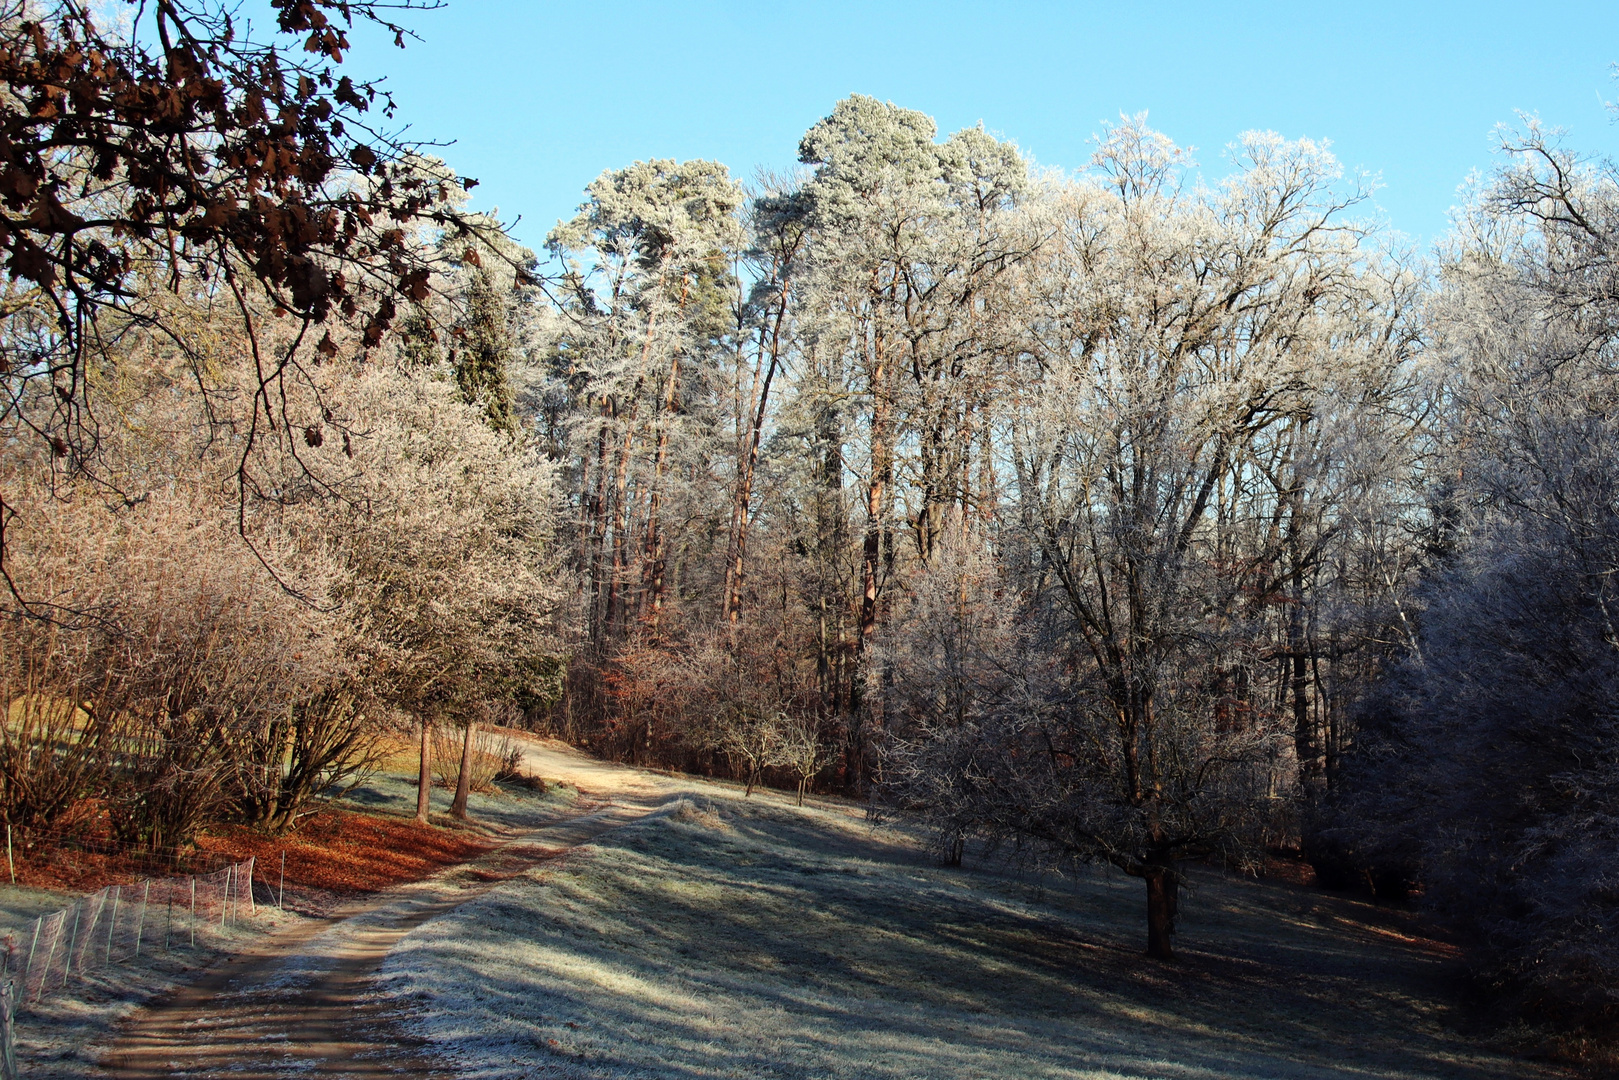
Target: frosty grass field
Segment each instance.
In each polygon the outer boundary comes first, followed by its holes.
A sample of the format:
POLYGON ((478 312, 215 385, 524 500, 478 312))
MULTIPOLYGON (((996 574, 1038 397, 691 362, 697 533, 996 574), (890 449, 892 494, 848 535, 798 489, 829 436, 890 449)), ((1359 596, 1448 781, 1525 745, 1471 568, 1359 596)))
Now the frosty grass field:
POLYGON ((1295 887, 1230 880, 1202 871, 1185 908, 1174 971, 1142 959, 1142 890, 1138 881, 1098 872, 1067 881, 1034 881, 984 868, 937 868, 902 834, 873 830, 847 807, 794 808, 777 800, 710 797, 706 792, 513 881, 410 934, 387 960, 379 987, 460 1075, 485 1080, 508 1077, 1050 1077, 1291 1078, 1448 1077, 1472 1080, 1542 1075, 1535 1066, 1494 1053, 1463 1031, 1446 950, 1416 934, 1409 915, 1295 887))

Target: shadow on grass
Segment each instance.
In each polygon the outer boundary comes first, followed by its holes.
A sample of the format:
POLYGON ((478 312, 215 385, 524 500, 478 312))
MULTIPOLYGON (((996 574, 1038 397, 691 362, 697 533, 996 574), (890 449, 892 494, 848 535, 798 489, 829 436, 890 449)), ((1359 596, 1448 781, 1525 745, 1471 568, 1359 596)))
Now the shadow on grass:
POLYGON ((519 1076, 548 1061, 573 1076, 980 1077, 1452 1077, 1461 1080, 1550 1075, 1472 1045, 1447 1025, 1446 962, 1431 951, 1396 940, 1365 904, 1202 874, 1176 965, 1158 965, 1140 956, 1140 883, 1095 873, 1050 888, 995 873, 944 870, 836 815, 733 802, 723 804, 724 830, 664 816, 601 838, 587 857, 513 883, 411 935, 385 967, 389 989, 468 1077, 519 1076))

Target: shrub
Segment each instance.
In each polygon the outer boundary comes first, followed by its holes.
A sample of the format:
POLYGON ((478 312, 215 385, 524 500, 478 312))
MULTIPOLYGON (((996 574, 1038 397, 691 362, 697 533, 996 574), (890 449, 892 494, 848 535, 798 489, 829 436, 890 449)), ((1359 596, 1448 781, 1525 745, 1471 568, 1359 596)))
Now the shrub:
MULTIPOLYGON (((519 775, 522 750, 510 737, 479 729, 475 731, 470 762, 470 791, 485 793, 496 791, 495 782, 515 778, 519 775)), ((465 728, 446 725, 434 725, 431 730, 432 769, 435 786, 453 790, 457 786, 464 743, 465 728)))

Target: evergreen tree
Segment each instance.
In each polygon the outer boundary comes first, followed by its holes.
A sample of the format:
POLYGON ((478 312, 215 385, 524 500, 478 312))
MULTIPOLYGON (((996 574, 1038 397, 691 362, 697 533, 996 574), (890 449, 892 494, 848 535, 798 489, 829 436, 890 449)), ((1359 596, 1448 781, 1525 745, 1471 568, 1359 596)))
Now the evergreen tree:
POLYGON ((490 428, 510 436, 517 435, 518 422, 514 409, 511 374, 515 356, 515 346, 510 324, 510 296, 498 288, 490 272, 480 266, 473 266, 465 290, 465 314, 456 329, 458 348, 451 351, 450 358, 455 383, 464 403, 481 407, 490 428))

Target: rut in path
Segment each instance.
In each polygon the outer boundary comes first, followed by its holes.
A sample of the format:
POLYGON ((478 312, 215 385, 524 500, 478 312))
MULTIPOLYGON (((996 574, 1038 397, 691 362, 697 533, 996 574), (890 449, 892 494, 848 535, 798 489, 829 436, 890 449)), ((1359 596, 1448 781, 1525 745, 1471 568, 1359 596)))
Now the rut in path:
POLYGON ((479 896, 525 869, 649 813, 661 799, 631 799, 538 828, 432 879, 404 886, 340 913, 341 921, 306 927, 220 965, 167 999, 137 1012, 120 1040, 101 1055, 104 1074, 126 1080, 178 1077, 259 1080, 297 1076, 367 1078, 400 1076, 450 1079, 422 1055, 423 1045, 384 1016, 384 1005, 366 995, 389 950, 414 927, 479 896))

